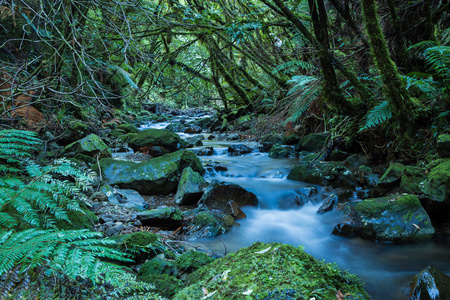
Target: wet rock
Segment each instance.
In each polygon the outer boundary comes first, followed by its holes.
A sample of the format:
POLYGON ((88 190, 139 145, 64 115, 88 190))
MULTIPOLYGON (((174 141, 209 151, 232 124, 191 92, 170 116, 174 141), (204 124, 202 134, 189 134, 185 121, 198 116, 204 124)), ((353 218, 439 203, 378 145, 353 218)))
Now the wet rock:
POLYGON ((402 175, 400 185, 401 190, 407 193, 416 194, 420 194, 422 193, 421 184, 426 178, 426 168, 417 167, 413 166, 406 166, 402 175))
POLYGON ((318 214, 322 214, 326 212, 332 211, 337 205, 339 202, 339 198, 337 195, 333 194, 334 195, 331 195, 324 201, 320 207, 317 212, 318 214))
POLYGON ((300 207, 309 202, 309 198, 303 194, 299 194, 294 191, 288 191, 285 193, 277 199, 277 207, 280 209, 291 209, 296 207, 300 207))
POLYGON ((359 235, 360 233, 360 229, 359 227, 349 223, 339 223, 341 224, 337 224, 333 229, 332 234, 337 236, 350 237, 354 237, 359 235))
POLYGON ((129 189, 116 189, 106 184, 101 187, 100 190, 102 192, 107 196, 107 200, 112 203, 128 208, 140 209, 141 210, 146 208, 147 204, 145 200, 137 191, 129 189))
POLYGON ((184 130, 184 133, 191 134, 195 134, 200 133, 202 132, 202 128, 200 126, 192 125, 188 127, 184 130))
POLYGON ((228 202, 232 200, 240 207, 247 206, 258 206, 258 200, 256 195, 246 190, 240 186, 234 183, 224 182, 213 180, 206 189, 205 192, 199 201, 199 204, 205 204, 208 208, 220 210, 225 212, 231 214, 228 202))
POLYGON ((151 210, 149 210, 137 213, 136 217, 143 225, 153 227, 167 228, 176 229, 182 225, 182 213, 179 209, 172 207, 168 207, 164 208, 160 208, 151 210))
POLYGON ((175 192, 178 185, 178 179, 183 169, 189 166, 195 171, 204 174, 204 170, 198 157, 193 152, 189 151, 183 150, 152 159, 147 160, 137 163, 128 161, 124 161, 109 159, 101 159, 100 164, 103 179, 110 185, 117 185, 121 188, 126 189, 133 189, 144 195, 165 194, 175 192))
POLYGON ((97 156, 98 154, 99 158, 104 158, 111 157, 111 151, 103 141, 100 137, 94 134, 90 134, 84 138, 73 143, 69 145, 64 148, 65 153, 70 154, 70 153, 74 155, 79 154, 85 155, 91 157, 97 156))
POLYGON ((215 210, 211 210, 205 206, 201 206, 195 209, 185 212, 184 217, 183 228, 183 232, 185 232, 185 236, 187 239, 212 238, 224 233, 228 232, 234 226, 235 222, 233 217, 220 211, 215 210))
POLYGON ((450 278, 446 275, 438 270, 430 266, 425 267, 419 274, 415 276, 410 284, 410 289, 408 299, 413 300, 446 300, 450 299, 450 278))
POLYGON ((212 135, 209 135, 207 139, 210 140, 212 140, 216 139, 216 136, 211 134, 212 135))
POLYGON ((350 155, 349 153, 339 150, 333 150, 325 159, 325 161, 343 161, 347 159, 350 155))
POLYGON ((235 133, 231 134, 230 134, 227 139, 230 140, 240 140, 240 138, 239 134, 235 133))
POLYGON ((136 262, 133 263, 143 263, 147 259, 155 256, 153 249, 157 249, 161 247, 161 243, 157 234, 144 231, 140 231, 130 234, 124 234, 112 237, 111 239, 115 240, 117 244, 113 246, 117 249, 129 254, 131 258, 136 262))
POLYGON ((428 215, 421 205, 416 195, 404 194, 363 200, 355 205, 354 210, 360 223, 360 227, 361 237, 383 241, 391 241, 400 242, 426 240, 431 239, 435 232, 428 215))
POLYGON ((186 128, 186 125, 178 122, 174 123, 172 123, 168 125, 165 129, 166 129, 173 132, 184 132, 186 128))
POLYGON ((290 152, 290 148, 288 148, 284 147, 279 144, 275 144, 270 148, 269 155, 270 158, 286 158, 289 156, 290 152))
POLYGON ((126 133, 138 133, 139 131, 135 125, 131 124, 121 124, 119 125, 118 125, 117 129, 122 130, 126 133))
POLYGON ((287 178, 292 180, 296 180, 321 185, 328 186, 330 185, 335 188, 342 187, 352 187, 356 186, 356 179, 352 172, 339 162, 313 162, 302 162, 291 170, 287 178))
POLYGON ((236 145, 231 145, 228 147, 228 151, 229 155, 234 156, 239 156, 245 154, 250 153, 254 150, 253 149, 249 147, 242 144, 234 144, 236 145))
POLYGON ((214 155, 214 150, 212 146, 208 146, 200 150, 196 153, 199 156, 210 156, 214 155))
POLYGON ((450 160, 444 160, 433 168, 431 170, 427 175, 426 180, 419 184, 422 190, 427 197, 427 206, 429 206, 431 210, 439 210, 446 209, 450 207, 450 160))
POLYGON ((184 142, 178 135, 168 130, 164 129, 149 129, 138 132, 128 143, 131 148, 135 151, 141 150, 139 148, 146 147, 159 146, 165 148, 171 152, 179 150, 183 146, 184 142))
POLYGON ((329 135, 329 133, 311 133, 302 138, 299 144, 300 144, 299 150, 302 150, 314 152, 320 152, 324 147, 327 139, 329 135))
POLYGON ((107 236, 114 236, 119 235, 121 231, 122 231, 127 228, 124 225, 120 224, 111 227, 105 230, 106 237, 107 236))
POLYGON ((203 144, 202 139, 205 139, 201 137, 203 136, 193 136, 195 137, 190 137, 185 140, 187 144, 186 148, 187 147, 188 148, 196 146, 202 146, 203 144))
POLYGON ((240 208, 233 200, 230 200, 227 204, 228 207, 229 205, 229 210, 226 211, 230 211, 230 215, 233 216, 234 219, 245 219, 246 217, 246 215, 240 208))
POLYGON ((379 180, 375 187, 376 191, 382 195, 396 187, 397 187, 401 184, 400 183, 405 167, 403 164, 399 163, 394 163, 389 166, 389 167, 379 180))
POLYGON ((205 179, 197 172, 193 171, 191 167, 187 167, 182 171, 175 198, 175 202, 179 205, 188 205, 197 203, 203 194, 204 190, 208 185, 205 179))
POLYGON ((99 215, 98 218, 100 223, 103 224, 108 222, 112 222, 116 220, 117 218, 117 216, 108 214, 101 214, 103 215, 99 215))
POLYGON ((450 134, 442 134, 438 136, 437 143, 437 151, 440 157, 445 158, 446 158, 450 157, 450 134))

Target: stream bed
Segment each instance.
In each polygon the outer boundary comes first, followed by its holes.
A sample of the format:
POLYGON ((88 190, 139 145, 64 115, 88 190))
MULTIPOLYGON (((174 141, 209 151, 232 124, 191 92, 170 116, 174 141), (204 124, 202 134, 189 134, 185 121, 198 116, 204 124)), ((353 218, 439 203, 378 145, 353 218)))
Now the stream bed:
MULTIPOLYGON (((226 166, 228 171, 208 172, 205 178, 209 181, 214 179, 235 183, 256 194, 260 202, 260 208, 244 207, 243 211, 247 214, 247 218, 239 221, 240 227, 233 228, 231 232, 213 239, 205 239, 196 241, 217 252, 224 253, 225 247, 228 253, 250 245, 256 241, 267 242, 279 242, 304 247, 305 251, 317 258, 336 263, 342 268, 358 275, 360 279, 366 283, 366 289, 373 299, 405 299, 409 284, 414 275, 418 273, 429 264, 445 273, 450 275, 450 239, 403 245, 376 242, 357 238, 348 239, 331 235, 334 226, 344 218, 340 212, 334 211, 323 214, 316 214, 322 200, 335 191, 317 185, 318 194, 315 202, 310 202, 301 207, 286 208, 283 203, 296 189, 314 186, 306 183, 286 179, 290 169, 294 167, 298 159, 270 159, 267 153, 256 152, 239 156, 229 156, 226 150, 228 146, 237 142, 204 141, 204 147, 211 146, 216 150, 214 156, 201 156, 202 161, 216 161, 226 166)), ((355 197, 350 201, 360 201, 355 197)))

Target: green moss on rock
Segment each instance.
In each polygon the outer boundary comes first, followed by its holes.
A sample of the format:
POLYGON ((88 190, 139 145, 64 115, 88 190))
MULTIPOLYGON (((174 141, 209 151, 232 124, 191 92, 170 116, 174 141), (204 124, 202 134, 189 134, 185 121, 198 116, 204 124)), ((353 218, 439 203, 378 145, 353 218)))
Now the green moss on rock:
POLYGON ((432 238, 435 232, 428 215, 421 205, 416 195, 403 194, 386 197, 367 199, 356 204, 354 210, 361 222, 361 235, 366 238, 384 241, 395 241, 399 242, 425 240, 432 238))
POLYGON ((126 133, 136 133, 140 131, 132 124, 120 124, 119 126, 118 124, 118 129, 121 130, 122 130, 126 133))
POLYGON ((175 266, 180 270, 185 271, 192 272, 214 261, 214 259, 205 253, 197 251, 188 251, 177 257, 175 262, 175 266))
POLYGON ((182 144, 182 139, 176 134, 168 130, 164 129, 147 129, 137 133, 136 136, 129 141, 129 145, 133 150, 138 151, 141 147, 152 146, 158 146, 163 147, 171 151, 175 151, 179 150, 182 144))
POLYGON ((65 147, 64 150, 67 153, 73 152, 76 154, 82 154, 93 157, 97 155, 101 158, 111 157, 111 151, 108 147, 103 141, 100 137, 94 134, 90 134, 84 138, 73 143, 65 147))
POLYGON ((426 168, 417 167, 411 166, 406 166, 404 170, 403 174, 401 178, 400 187, 404 192, 414 194, 419 194, 422 192, 421 187, 421 182, 423 182, 426 178, 426 168))
POLYGON ((317 260, 307 254, 299 247, 276 243, 263 243, 257 242, 251 246, 240 250, 215 261, 200 269, 190 275, 185 288, 176 294, 173 299, 179 300, 190 299, 200 299, 204 296, 203 287, 210 293, 215 292, 209 299, 279 299, 271 297, 281 291, 290 291, 294 294, 292 299, 310 299, 313 294, 319 299, 335 299, 337 290, 356 299, 369 299, 362 285, 356 277, 340 269, 335 265, 325 263, 317 260))
POLYGON ((173 276, 166 274, 162 274, 160 275, 149 275, 140 278, 140 280, 149 283, 153 284, 155 287, 154 293, 155 292, 167 299, 171 299, 175 294, 183 288, 183 284, 182 281, 173 276))
POLYGON ((430 171, 425 181, 420 185, 423 191, 432 201, 444 204, 447 206, 450 206, 450 160, 444 160, 430 171))

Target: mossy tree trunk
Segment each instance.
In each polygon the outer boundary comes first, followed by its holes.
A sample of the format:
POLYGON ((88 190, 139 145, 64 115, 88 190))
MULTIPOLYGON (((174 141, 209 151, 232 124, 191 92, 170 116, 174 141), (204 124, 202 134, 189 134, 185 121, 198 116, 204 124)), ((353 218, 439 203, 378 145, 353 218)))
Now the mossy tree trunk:
POLYGON ((414 120, 413 115, 413 105, 409 95, 401 80, 397 66, 395 64, 391 58, 388 50, 387 43, 382 31, 377 14, 377 7, 374 0, 362 0, 363 15, 366 29, 374 58, 377 66, 382 76, 385 88, 384 91, 386 97, 389 98, 394 109, 394 115, 400 123, 400 129, 404 131, 412 125, 414 120))

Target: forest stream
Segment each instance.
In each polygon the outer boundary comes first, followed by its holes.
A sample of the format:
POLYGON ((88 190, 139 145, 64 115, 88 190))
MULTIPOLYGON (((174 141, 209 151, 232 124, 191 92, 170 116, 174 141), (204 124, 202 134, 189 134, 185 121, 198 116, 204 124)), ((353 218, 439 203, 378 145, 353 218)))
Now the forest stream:
MULTIPOLYGON (((255 142, 244 142, 204 140, 203 146, 192 149, 196 150, 209 146, 214 147, 214 156, 200 156, 203 162, 214 161, 227 167, 227 171, 210 171, 205 175, 206 181, 217 180, 235 183, 256 194, 259 200, 259 208, 244 207, 247 218, 239 221, 240 226, 233 228, 230 232, 212 239, 203 239, 194 241, 220 253, 230 252, 246 247, 257 241, 266 242, 279 242, 298 246, 302 245, 305 251, 316 258, 337 264, 342 268, 358 275, 361 280, 366 283, 366 289, 373 300, 404 299, 411 279, 429 264, 445 273, 450 273, 450 242, 449 238, 418 243, 396 244, 376 242, 359 238, 344 238, 331 235, 333 229, 344 217, 339 211, 333 211, 322 214, 316 214, 324 198, 337 191, 326 187, 316 186, 318 192, 313 201, 307 203, 300 207, 287 203, 299 189, 315 186, 311 184, 287 179, 288 171, 293 168, 298 160, 294 158, 278 159, 269 158, 268 154, 257 151, 239 156, 230 156, 227 151, 228 147, 233 144, 244 144, 255 147, 255 142)), ((151 128, 164 128, 168 123, 151 124, 151 128)), ((352 191, 353 195, 348 201, 360 201, 352 191)))

